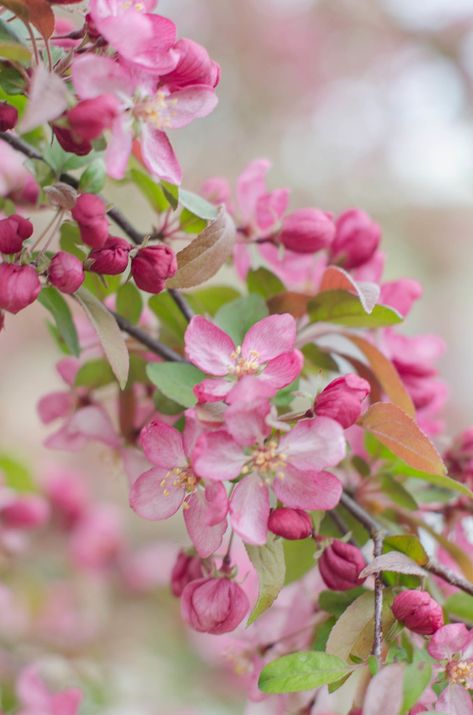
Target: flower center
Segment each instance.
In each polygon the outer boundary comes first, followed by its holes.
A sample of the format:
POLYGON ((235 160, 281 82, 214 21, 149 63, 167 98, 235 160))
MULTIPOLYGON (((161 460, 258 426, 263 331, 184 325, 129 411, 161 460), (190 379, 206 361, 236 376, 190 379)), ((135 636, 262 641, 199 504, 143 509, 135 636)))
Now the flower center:
POLYGON ((188 495, 194 492, 199 481, 199 477, 197 477, 189 467, 175 467, 170 470, 160 482, 160 486, 162 487, 164 496, 169 496, 169 486, 176 488, 183 488, 188 495))
POLYGON ((135 116, 145 122, 151 124, 158 130, 165 130, 172 127, 172 119, 175 113, 173 108, 178 100, 174 99, 161 90, 153 97, 145 100, 136 104, 134 111, 135 116))
POLYGON ((260 367, 259 354, 258 352, 254 350, 250 351, 247 357, 242 357, 242 349, 240 345, 231 353, 230 357, 233 362, 229 367, 229 374, 234 375, 238 378, 247 375, 251 375, 257 373, 260 367))
POLYGON ((450 661, 447 666, 447 675, 451 683, 461 685, 465 687, 471 687, 470 683, 473 683, 473 660, 468 660, 466 661, 450 661))
POLYGON ((262 447, 256 449, 253 453, 252 457, 249 462, 242 470, 244 474, 252 471, 256 471, 264 482, 269 484, 276 478, 283 479, 285 475, 285 467, 287 459, 286 455, 278 452, 278 441, 273 439, 262 447))

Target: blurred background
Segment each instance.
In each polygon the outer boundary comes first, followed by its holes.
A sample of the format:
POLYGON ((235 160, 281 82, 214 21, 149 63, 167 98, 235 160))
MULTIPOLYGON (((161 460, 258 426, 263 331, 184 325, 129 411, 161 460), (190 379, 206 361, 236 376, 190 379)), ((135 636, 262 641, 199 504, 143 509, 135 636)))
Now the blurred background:
MULTIPOLYGON (((336 212, 355 205, 367 211, 383 226, 387 279, 408 276, 422 282, 425 297, 416 305, 404 329, 409 332, 435 332, 442 336, 448 347, 440 368, 451 392, 446 415, 450 435, 472 423, 473 354, 473 6, 471 0, 218 0, 160 0, 159 11, 176 22, 179 34, 202 43, 222 66, 219 107, 208 119, 195 123, 172 138, 184 169, 185 187, 196 190, 207 176, 224 175, 233 181, 251 159, 265 156, 273 162, 270 186, 292 188, 292 208, 313 205, 336 212)), ((105 674, 117 700, 107 712, 143 715, 244 713, 241 695, 217 674, 189 648, 179 620, 178 607, 163 594, 119 601, 112 606, 96 584, 87 593, 87 602, 95 592, 94 613, 100 603, 102 623, 90 646, 78 656, 99 681, 105 674)), ((124 529, 138 542, 159 538, 180 539, 173 524, 143 525, 126 510, 126 484, 117 467, 98 448, 73 456, 48 452, 40 445, 47 432, 36 417, 35 404, 42 394, 61 387, 53 366, 58 356, 45 328, 42 309, 37 305, 6 322, 6 330, 0 334, 0 446, 24 460, 38 473, 54 463, 85 470, 98 493, 122 505, 124 529)), ((140 199, 113 185, 105 191, 144 229, 151 217, 140 199)))

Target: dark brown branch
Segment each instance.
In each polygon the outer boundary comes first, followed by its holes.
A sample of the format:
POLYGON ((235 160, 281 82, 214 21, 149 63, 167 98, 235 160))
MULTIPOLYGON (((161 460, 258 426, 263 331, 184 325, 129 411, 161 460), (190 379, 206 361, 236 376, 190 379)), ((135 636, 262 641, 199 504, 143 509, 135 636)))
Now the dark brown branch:
POLYGON ((168 289, 168 292, 188 322, 191 320, 194 315, 194 313, 190 307, 187 302, 179 292, 174 289, 168 289))
POLYGON ((145 346, 152 352, 164 358, 169 361, 178 362, 185 362, 184 358, 182 357, 176 352, 158 340, 150 336, 146 332, 134 325, 124 317, 110 310, 120 328, 125 332, 145 346))
POLYGON ((456 587, 473 596, 473 584, 436 561, 430 559, 428 563, 423 566, 429 572, 441 578, 456 587))

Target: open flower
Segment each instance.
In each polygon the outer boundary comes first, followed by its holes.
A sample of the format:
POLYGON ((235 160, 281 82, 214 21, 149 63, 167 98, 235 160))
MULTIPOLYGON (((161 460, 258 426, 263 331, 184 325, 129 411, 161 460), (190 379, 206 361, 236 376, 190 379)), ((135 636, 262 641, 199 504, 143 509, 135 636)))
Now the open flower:
POLYGON ((246 334, 241 346, 237 346, 227 333, 202 316, 193 317, 185 333, 185 348, 187 356, 192 363, 208 374, 215 376, 218 379, 207 379, 197 385, 194 390, 200 402, 214 402, 230 397, 233 389, 241 378, 252 376, 259 385, 264 387, 269 395, 290 384, 299 374, 302 367, 302 356, 294 347, 296 335, 296 326, 294 318, 288 314, 269 316, 255 323, 246 334))
POLYGON ((473 689, 473 630, 469 630, 463 623, 453 623, 441 627, 433 636, 428 646, 428 651, 431 656, 442 663, 449 683, 440 696, 436 709, 456 715, 473 715, 473 704, 467 690, 473 689))

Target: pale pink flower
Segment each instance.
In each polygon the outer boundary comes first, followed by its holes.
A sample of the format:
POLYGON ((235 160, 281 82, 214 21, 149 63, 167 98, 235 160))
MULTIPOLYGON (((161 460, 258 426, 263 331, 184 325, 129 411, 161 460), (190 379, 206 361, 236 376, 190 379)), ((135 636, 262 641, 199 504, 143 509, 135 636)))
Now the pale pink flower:
POLYGON ((122 525, 119 512, 112 505, 98 505, 89 507, 75 525, 71 534, 70 548, 73 561, 81 568, 98 572, 103 570, 115 563, 123 547, 122 525))
POLYGON ((430 655, 441 663, 449 683, 440 696, 436 706, 436 710, 454 715, 471 715, 473 711, 473 704, 470 696, 466 690, 473 689, 473 630, 468 630, 464 623, 452 623, 444 626, 435 633, 429 643, 428 650, 430 655))
POLYGON ((55 693, 51 692, 39 674, 37 667, 33 666, 29 666, 23 670, 17 683, 17 693, 22 707, 16 715, 77 715, 82 697, 81 693, 78 689, 72 688, 55 693))
POLYGON ((189 360, 203 371, 218 379, 206 379, 193 388, 200 402, 213 402, 231 397, 232 390, 242 377, 252 376, 258 384, 266 389, 268 395, 274 394, 280 389, 290 384, 300 373, 303 360, 301 354, 294 349, 296 334, 296 324, 294 318, 288 314, 269 316, 255 323, 246 334, 241 346, 236 346, 231 337, 220 328, 202 316, 193 317, 185 333, 185 351, 189 360))
POLYGON ((232 631, 239 625, 249 610, 250 604, 247 596, 241 587, 235 582, 224 576, 216 578, 208 577, 192 581, 184 588, 181 598, 181 612, 184 620, 195 630, 218 635, 232 631))
POLYGON ((186 423, 183 433, 159 420, 154 420, 142 430, 140 441, 146 457, 154 466, 142 474, 133 482, 130 492, 130 506, 143 518, 151 520, 165 519, 177 512, 181 505, 184 507, 184 518, 189 535, 200 556, 208 557, 218 549, 227 526, 226 517, 228 506, 227 496, 223 485, 212 483, 205 484, 195 472, 193 465, 193 451, 200 429, 194 418, 187 416, 186 423))
MULTIPOLYGON (((81 99, 92 99, 105 93, 115 96, 119 103, 118 115, 112 124, 111 139, 107 147, 105 158, 108 173, 112 178, 120 179, 124 176, 134 137, 139 135, 143 162, 153 176, 178 184, 181 180, 181 169, 166 133, 168 129, 185 127, 194 119, 208 115, 216 107, 217 99, 213 88, 206 85, 194 85, 172 91, 156 77, 145 72, 133 69, 110 58, 91 55, 85 55, 75 60, 72 70, 74 88, 81 99)), ((130 29, 126 30, 128 41, 130 38, 130 29)))

